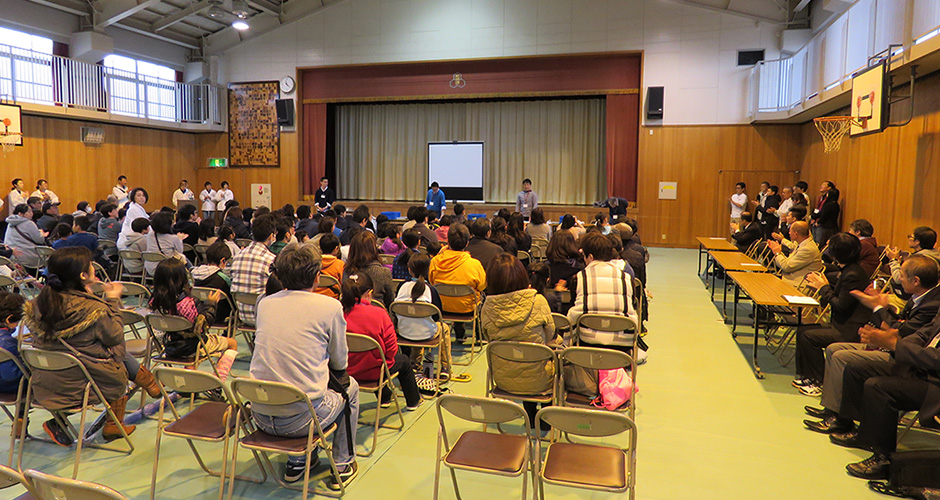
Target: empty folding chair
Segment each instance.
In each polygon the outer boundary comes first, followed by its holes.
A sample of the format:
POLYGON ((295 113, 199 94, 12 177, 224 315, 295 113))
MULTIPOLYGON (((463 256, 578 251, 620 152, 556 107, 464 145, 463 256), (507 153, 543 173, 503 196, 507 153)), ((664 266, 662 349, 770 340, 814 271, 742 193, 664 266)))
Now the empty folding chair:
POLYGON ((90 482, 53 476, 34 470, 26 470, 25 476, 36 496, 40 500, 127 500, 126 496, 115 490, 106 486, 90 482))
POLYGON ((141 283, 144 283, 145 277, 144 261, 140 252, 133 250, 118 250, 120 267, 117 275, 119 279, 123 281, 129 279, 139 279, 141 283), (141 270, 138 272, 132 272, 128 271, 128 264, 141 270))
POLYGON ((442 317, 443 321, 452 324, 459 322, 466 323, 470 323, 471 344, 470 351, 470 359, 465 363, 460 363, 454 362, 453 365, 468 365, 472 363, 476 352, 477 338, 477 330, 479 315, 479 308, 482 302, 476 291, 471 286, 463 284, 454 284, 438 283, 433 285, 441 297, 461 298, 473 297, 474 301, 474 310, 468 313, 456 313, 443 311, 442 317))
POLYGON ((26 368, 15 355, 5 349, 0 348, 0 363, 11 362, 23 374, 18 384, 16 392, 10 393, 0 392, 0 409, 10 418, 11 424, 10 442, 9 451, 8 464, 12 465, 13 457, 15 446, 15 439, 26 429, 21 429, 20 426, 25 427, 26 415, 21 414, 21 409, 25 404, 26 387, 29 379, 29 373, 26 368), (13 412, 10 411, 9 407, 13 407, 13 412))
POLYGON ((547 247, 549 243, 548 240, 541 238, 532 238, 532 242, 530 252, 531 257, 539 261, 545 260, 547 247))
POLYGON ((629 492, 630 500, 635 497, 635 485, 637 428, 633 420, 621 414, 594 410, 556 407, 546 407, 538 412, 536 419, 537 428, 544 422, 563 434, 595 438, 606 438, 596 443, 552 441, 542 455, 543 442, 536 439, 535 468, 539 498, 544 500, 544 483, 569 487, 618 493, 629 492), (625 448, 609 446, 610 437, 629 432, 629 445, 625 448))
MULTIPOLYGON (((611 370, 624 369, 635 387, 636 383, 636 364, 633 357, 619 350, 591 347, 570 347, 565 349, 558 355, 559 365, 558 403, 562 406, 593 408, 591 398, 579 393, 570 391, 566 388, 565 375, 565 367, 570 364, 594 374, 597 370, 611 370)), ((630 394, 629 400, 616 410, 629 412, 631 418, 635 418, 636 402, 636 394, 630 394)))
MULTIPOLYGON (((69 434, 76 446, 72 478, 76 478, 81 461, 81 454, 83 446, 131 454, 134 450, 134 445, 95 381, 82 363, 69 353, 48 351, 28 347, 21 350, 21 356, 32 374, 44 371, 58 372, 68 370, 79 373, 85 381, 82 405, 76 408, 48 410, 65 432, 69 434), (97 405, 103 405, 107 414, 117 425, 127 446, 126 450, 112 446, 84 443, 85 429, 87 418, 87 411, 97 405), (68 419, 66 414, 80 412, 80 425, 77 431, 68 419)), ((18 450, 17 469, 22 470, 23 445, 25 440, 25 426, 22 427, 18 450)), ((32 397, 33 385, 35 378, 31 377, 27 389, 26 399, 31 405, 42 408, 32 397)))
MULTIPOLYGON (((242 438, 238 439, 240 430, 236 427, 236 436, 239 446, 259 452, 275 478, 282 487, 302 491, 302 500, 308 500, 311 467, 305 468, 302 487, 285 482, 275 469, 268 456, 269 452, 294 456, 305 456, 307 464, 310 464, 312 454, 318 448, 324 451, 330 465, 330 475, 340 486, 339 491, 326 490, 314 487, 314 493, 332 497, 342 497, 345 493, 345 488, 332 455, 332 444, 328 437, 334 434, 337 427, 334 423, 323 429, 310 400, 306 394, 296 387, 289 384, 251 379, 234 379, 231 383, 231 388, 239 405, 239 412, 249 412, 247 404, 261 404, 271 406, 282 406, 299 404, 306 407, 312 416, 306 437, 290 438, 271 435, 259 429, 254 430, 242 438)), ((231 477, 228 498, 232 498, 234 481, 231 477)), ((233 461, 237 460, 238 446, 233 454, 233 461)), ((346 443, 336 443, 335 446, 346 446, 346 443)))
POLYGON ((122 302, 125 306, 129 306, 139 308, 145 308, 149 307, 149 300, 151 296, 150 290, 144 286, 134 282, 120 281, 114 283, 119 283, 122 287, 122 302), (136 302, 132 302, 131 299, 136 299, 136 302))
POLYGON ((381 424, 381 426, 398 430, 404 429, 404 421, 393 380, 397 375, 392 375, 389 371, 384 349, 381 344, 371 337, 355 333, 347 332, 346 339, 349 353, 355 353, 377 351, 376 359, 383 360, 379 372, 379 379, 375 381, 358 380, 360 392, 368 392, 374 394, 376 398, 376 408, 373 422, 363 421, 360 410, 360 423, 372 425, 373 429, 372 447, 366 452, 357 452, 358 456, 367 457, 372 455, 376 448, 378 431, 380 427, 381 407, 380 394, 383 389, 391 392, 391 398, 400 422, 398 426, 381 424))
POLYGON ((416 341, 410 340, 402 336, 402 329, 404 328, 399 319, 403 317, 407 318, 432 320, 436 317, 441 318, 441 311, 432 304, 422 302, 396 301, 391 304, 389 308, 392 318, 395 322, 398 335, 397 342, 400 347, 407 347, 411 349, 429 349, 438 348, 438 353, 430 377, 434 382, 435 394, 440 392, 440 375, 442 367, 442 350, 446 348, 444 333, 445 329, 441 321, 437 321, 437 334, 430 339, 416 341))
POLYGON ((528 471, 532 468, 529 419, 523 407, 518 403, 497 399, 477 398, 459 395, 441 395, 436 404, 439 426, 437 449, 435 457, 434 499, 438 499, 441 465, 446 466, 449 470, 457 498, 461 498, 455 470, 462 470, 511 477, 523 477, 522 500, 527 498, 528 471), (492 432, 473 430, 464 431, 453 441, 447 430, 444 411, 461 420, 487 425, 492 424, 498 425, 514 421, 522 423, 522 430, 516 434, 500 432, 492 432))
MULTIPOLYGON (((13 500, 35 500, 39 498, 32 493, 31 486, 24 476, 14 469, 8 466, 0 465, 0 490, 4 490, 19 485, 26 489, 26 492, 12 499, 13 500)), ((10 492, 5 492, 5 495, 10 495, 10 492)))
MULTIPOLYGON (((154 375, 161 385, 162 396, 157 424, 157 433, 150 490, 151 500, 155 498, 161 444, 163 436, 181 438, 186 440, 200 467, 208 474, 220 478, 219 500, 223 499, 230 448, 230 440, 237 425, 244 425, 251 418, 246 414, 240 413, 228 388, 221 380, 209 373, 168 367, 161 367, 154 370, 154 375), (224 401, 206 401, 182 416, 166 392, 168 391, 196 393, 213 390, 221 392, 224 401), (222 468, 218 471, 209 468, 196 448, 194 441, 223 443, 222 458, 222 468), (174 418, 168 422, 165 418, 165 411, 168 406, 174 418), (242 422, 238 422, 235 418, 241 418, 242 422)), ((258 453, 253 454, 262 476, 260 480, 236 475, 235 478, 260 483, 266 480, 267 475, 258 453)))

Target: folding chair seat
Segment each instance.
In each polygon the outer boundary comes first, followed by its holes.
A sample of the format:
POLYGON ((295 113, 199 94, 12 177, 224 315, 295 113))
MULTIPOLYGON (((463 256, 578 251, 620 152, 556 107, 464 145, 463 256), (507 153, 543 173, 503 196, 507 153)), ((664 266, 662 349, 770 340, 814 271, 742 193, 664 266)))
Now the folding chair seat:
MULTIPOLYGON (((259 452, 276 480, 284 488, 302 491, 302 499, 307 500, 308 496, 311 471, 310 467, 305 468, 302 487, 285 482, 274 468, 268 456, 269 452, 294 456, 304 456, 309 465, 312 453, 318 448, 324 451, 330 465, 330 477, 341 486, 339 491, 319 488, 314 488, 314 493, 332 497, 341 497, 345 494, 346 486, 341 480, 338 470, 332 455, 332 444, 328 437, 334 434, 337 426, 334 422, 325 428, 321 424, 312 404, 306 394, 296 387, 289 384, 251 379, 233 379, 231 383, 231 388, 239 408, 238 420, 242 414, 251 415, 248 405, 256 403, 273 406, 281 406, 299 403, 306 406, 311 415, 311 420, 306 437, 290 438, 271 435, 259 429, 254 430, 239 440, 240 427, 236 427, 236 440, 239 444, 233 453, 233 461, 237 460, 238 448, 242 447, 259 452)), ((228 500, 232 499, 234 479, 230 477, 228 500)), ((338 447, 347 443, 336 443, 338 447)))
MULTIPOLYGON (((11 500, 38 500, 38 497, 32 493, 31 486, 24 476, 14 469, 8 466, 0 465, 0 490, 4 490, 20 484, 27 491, 11 500)), ((8 491, 4 495, 9 495, 13 493, 8 491)))
POLYGON ((454 362, 453 365, 468 365, 473 363, 474 356, 477 351, 476 347, 478 338, 477 333, 477 329, 479 321, 479 311, 482 301, 482 297, 477 297, 477 292, 471 286, 463 284, 454 284, 438 283, 433 285, 441 297, 461 298, 470 297, 474 297, 474 308, 472 312, 464 313, 456 313, 443 311, 441 316, 444 322, 452 324, 459 322, 462 323, 470 323, 471 338, 470 359, 465 363, 460 363, 454 362))
MULTIPOLYGON (((391 392, 391 398, 400 422, 398 426, 381 424, 384 427, 400 430, 404 429, 404 421, 393 380, 398 376, 390 373, 387 362, 383 361, 379 374, 379 379, 374 381, 358 380, 360 392, 368 392, 374 394, 376 398, 376 408, 373 422, 362 421, 362 413, 360 405, 360 423, 373 425, 373 436, 371 448, 365 452, 357 452, 358 456, 367 457, 372 455, 376 448, 380 424, 381 410, 380 392, 384 389, 391 392)), ((377 359, 386 360, 385 351, 381 344, 371 337, 364 335, 347 332, 346 339, 349 353, 357 353, 377 351, 379 355, 377 359)))
MULTIPOLYGON (((593 408, 590 398, 582 394, 568 391, 565 382, 565 366, 571 364, 586 370, 607 370, 624 369, 636 387, 637 369, 635 361, 633 357, 619 350, 590 347, 570 347, 563 350, 558 356, 560 368, 558 389, 559 393, 558 400, 559 405, 584 408, 593 408)), ((631 394, 629 400, 616 411, 628 411, 631 417, 635 419, 636 403, 636 394, 631 394)))
POLYGON ((256 293, 240 292, 234 293, 234 305, 236 306, 233 310, 235 317, 233 325, 233 337, 240 332, 244 337, 251 352, 254 352, 254 336, 256 331, 256 327, 254 323, 250 323, 244 320, 242 316, 238 311, 237 304, 245 305, 255 307, 260 294, 256 293))
POLYGON ((439 426, 437 449, 435 457, 434 500, 438 499, 441 465, 446 466, 449 470, 457 498, 461 498, 455 470, 462 470, 511 477, 523 477, 522 500, 527 498, 528 475, 532 462, 529 419, 523 407, 518 403, 499 399, 477 398, 459 395, 441 395, 436 404, 439 426), (514 434, 509 433, 472 430, 464 431, 454 441, 448 433, 444 411, 449 415, 464 421, 487 425, 492 424, 499 425, 514 421, 522 421, 522 432, 514 434))
POLYGON ((595 410, 557 407, 548 407, 540 410, 535 418, 538 427, 543 421, 563 434, 605 439, 596 442, 559 442, 553 438, 543 457, 541 440, 536 440, 535 468, 539 498, 544 500, 544 483, 569 487, 618 493, 629 492, 629 499, 633 499, 635 495, 636 448, 637 428, 633 420, 621 414, 595 410), (610 437, 629 432, 629 444, 627 448, 617 448, 609 445, 610 437))
POLYGON ((39 500, 63 500, 67 499, 82 500, 128 500, 126 496, 115 490, 106 486, 90 482, 58 477, 33 470, 26 470, 24 476, 39 500))
POLYGON ((435 395, 440 393, 440 378, 434 375, 442 373, 442 350, 446 348, 446 340, 444 336, 445 329, 441 321, 437 322, 437 334, 430 339, 418 341, 410 340, 401 336, 402 331, 398 319, 402 317, 417 319, 433 319, 436 315, 439 319, 441 315, 440 310, 432 304, 422 302, 396 301, 389 306, 389 311, 394 322, 398 333, 397 344, 401 347, 408 347, 412 349, 429 349, 438 348, 434 369, 431 377, 435 384, 435 395))
MULTIPOLYGON (((160 383, 162 396, 157 424, 157 433, 151 482, 150 496, 151 500, 155 498, 161 444, 163 436, 181 438, 186 440, 200 467, 208 474, 220 478, 219 500, 223 499, 230 448, 230 440, 237 425, 246 426, 248 414, 240 414, 228 387, 220 380, 211 374, 204 372, 166 367, 161 367, 154 370, 154 375, 160 383), (179 412, 169 396, 168 391, 193 393, 217 390, 221 392, 224 402, 210 401, 204 402, 184 415, 179 412), (196 448, 194 441, 223 443, 221 470, 216 471, 209 468, 196 448), (174 419, 168 422, 165 418, 165 410, 168 405, 174 419), (238 422, 237 417, 243 421, 238 422)), ((265 481, 267 475, 259 456, 254 452, 254 458, 262 475, 262 479, 255 479, 236 475, 235 478, 260 483, 265 481)), ((234 475, 234 462, 232 467, 234 475)))
POLYGON ((9 418, 11 422, 10 442, 9 451, 8 464, 12 464, 15 447, 15 440, 18 436, 16 432, 18 419, 23 419, 23 426, 25 427, 26 416, 20 414, 20 408, 24 405, 27 386, 29 379, 29 372, 16 356, 6 349, 0 348, 0 363, 11 361, 16 367, 23 374, 17 387, 17 391, 13 393, 8 393, 0 392, 0 407, 9 418), (13 407, 13 411, 9 411, 9 407, 13 407))
POLYGON ((118 250, 119 260, 119 269, 117 274, 118 278, 123 281, 129 278, 134 279, 139 279, 141 283, 144 283, 146 277, 146 273, 143 267, 144 263, 141 252, 133 250, 118 250), (140 267, 141 271, 135 273, 127 270, 127 263, 132 263, 136 266, 140 267))
MULTIPOLYGON (((65 432, 69 434, 76 446, 72 478, 76 479, 81 461, 81 454, 83 446, 131 454, 134 450, 134 446, 123 425, 117 425, 127 446, 126 450, 112 446, 84 443, 85 430, 88 410, 96 405, 103 405, 106 413, 113 421, 118 422, 109 402, 105 399, 99 387, 82 363, 70 353, 47 351, 28 347, 21 350, 21 356, 32 375, 44 371, 79 370, 86 382, 82 404, 76 408, 48 410, 65 432), (77 431, 69 420, 67 414, 76 412, 80 413, 80 425, 77 431), (90 400, 93 393, 98 402, 90 400)), ((23 447, 26 435, 26 425, 21 428, 17 465, 17 469, 22 470, 23 447)), ((34 407, 43 408, 33 400, 32 392, 35 378, 31 376, 27 387, 26 400, 34 407)))

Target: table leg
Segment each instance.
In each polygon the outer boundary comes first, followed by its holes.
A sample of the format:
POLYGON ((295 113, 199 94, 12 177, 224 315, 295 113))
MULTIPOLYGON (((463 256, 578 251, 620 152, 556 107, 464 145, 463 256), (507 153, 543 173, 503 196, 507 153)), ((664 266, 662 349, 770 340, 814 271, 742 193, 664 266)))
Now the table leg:
POLYGON ((733 313, 732 337, 736 339, 736 333, 735 333, 737 322, 737 306, 740 298, 739 293, 739 288, 737 283, 735 282, 734 292, 733 313))
POLYGON ((754 339, 752 356, 754 373, 757 379, 764 379, 764 376, 760 368, 758 361, 758 351, 759 333, 760 321, 759 314, 760 312, 759 307, 754 301, 753 305, 754 327, 754 339))
POLYGON ((715 277, 717 273, 715 272, 718 266, 717 261, 714 265, 712 273, 711 282, 711 286, 710 290, 712 302, 714 302, 715 281, 715 277))
POLYGON ((723 316, 727 317, 726 310, 727 294, 728 286, 728 282, 730 278, 726 271, 724 275, 723 286, 723 291, 722 312, 723 316))
POLYGON ((701 261, 704 247, 700 242, 698 261, 698 274, 701 275, 702 271, 702 263, 701 261))

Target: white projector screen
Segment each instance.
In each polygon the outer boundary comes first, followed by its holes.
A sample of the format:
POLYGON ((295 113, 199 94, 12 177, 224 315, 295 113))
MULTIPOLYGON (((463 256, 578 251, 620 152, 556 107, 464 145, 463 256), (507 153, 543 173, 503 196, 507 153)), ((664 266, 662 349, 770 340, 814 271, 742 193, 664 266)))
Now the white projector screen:
POLYGON ((434 142, 428 144, 428 185, 436 181, 448 200, 473 201, 483 201, 483 188, 484 142, 434 142))

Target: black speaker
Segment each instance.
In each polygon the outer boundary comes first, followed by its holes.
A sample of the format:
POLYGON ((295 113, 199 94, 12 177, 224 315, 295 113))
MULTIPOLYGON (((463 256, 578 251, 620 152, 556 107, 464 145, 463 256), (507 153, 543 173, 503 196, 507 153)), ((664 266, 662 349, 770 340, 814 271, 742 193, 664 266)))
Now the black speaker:
POLYGON ((646 99, 647 109, 647 119, 663 119, 663 109, 664 87, 648 87, 647 100, 646 99))
POLYGON ((294 103, 293 99, 279 99, 275 101, 278 126, 285 126, 289 127, 294 125, 294 103))

